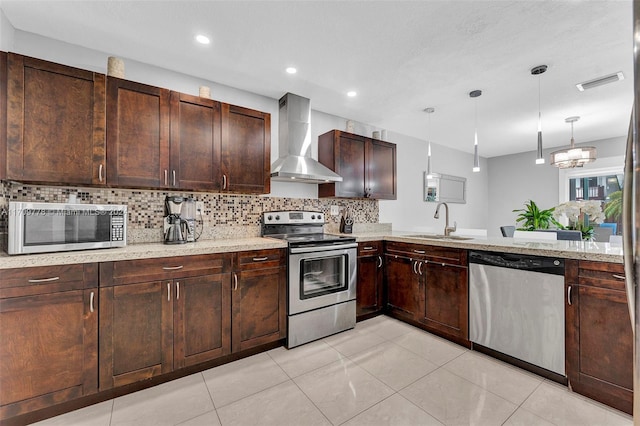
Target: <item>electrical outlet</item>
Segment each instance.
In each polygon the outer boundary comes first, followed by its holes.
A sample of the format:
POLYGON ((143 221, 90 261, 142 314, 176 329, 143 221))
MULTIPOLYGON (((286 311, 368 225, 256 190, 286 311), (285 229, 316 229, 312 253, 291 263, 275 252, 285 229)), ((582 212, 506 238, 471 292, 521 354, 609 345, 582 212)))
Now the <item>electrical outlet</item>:
POLYGON ((196 211, 198 211, 202 213, 204 213, 204 202, 202 201, 196 201, 196 211))
POLYGON ((335 205, 332 205, 330 208, 330 213, 332 216, 336 216, 340 214, 340 210, 339 206, 335 205))

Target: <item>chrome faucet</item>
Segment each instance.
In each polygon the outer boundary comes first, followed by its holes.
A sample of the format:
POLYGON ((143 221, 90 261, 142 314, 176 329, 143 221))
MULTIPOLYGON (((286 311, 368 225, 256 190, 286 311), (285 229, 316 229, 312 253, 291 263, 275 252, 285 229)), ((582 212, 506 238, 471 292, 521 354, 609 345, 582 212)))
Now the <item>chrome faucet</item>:
POLYGON ((443 202, 439 202, 437 206, 435 211, 434 218, 437 219, 439 218, 439 209, 441 205, 444 205, 445 209, 445 222, 444 235, 449 237, 451 233, 456 231, 457 225, 457 224, 454 220, 454 222, 453 228, 449 226, 449 211, 447 203, 443 202))

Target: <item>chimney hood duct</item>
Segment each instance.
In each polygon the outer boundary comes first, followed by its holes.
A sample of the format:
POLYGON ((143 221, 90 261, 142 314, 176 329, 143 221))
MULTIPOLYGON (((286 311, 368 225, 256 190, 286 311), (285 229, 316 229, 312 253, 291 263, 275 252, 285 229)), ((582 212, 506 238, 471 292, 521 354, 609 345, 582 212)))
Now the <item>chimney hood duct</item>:
POLYGON ((341 182, 343 178, 315 160, 311 156, 310 107, 310 100, 287 92, 279 101, 279 157, 271 166, 271 180, 314 183, 341 182))

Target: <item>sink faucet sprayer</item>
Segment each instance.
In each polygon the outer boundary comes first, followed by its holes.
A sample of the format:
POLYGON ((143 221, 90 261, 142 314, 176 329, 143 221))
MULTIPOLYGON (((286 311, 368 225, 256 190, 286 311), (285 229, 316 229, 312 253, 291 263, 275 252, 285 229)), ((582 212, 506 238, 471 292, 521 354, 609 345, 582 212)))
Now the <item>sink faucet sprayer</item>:
POLYGON ((439 202, 437 206, 435 211, 434 218, 437 219, 439 218, 439 209, 441 205, 444 205, 445 209, 445 223, 444 234, 445 236, 449 236, 452 232, 456 232, 457 224, 454 220, 454 224, 452 228, 449 225, 449 211, 447 203, 443 202, 439 202))

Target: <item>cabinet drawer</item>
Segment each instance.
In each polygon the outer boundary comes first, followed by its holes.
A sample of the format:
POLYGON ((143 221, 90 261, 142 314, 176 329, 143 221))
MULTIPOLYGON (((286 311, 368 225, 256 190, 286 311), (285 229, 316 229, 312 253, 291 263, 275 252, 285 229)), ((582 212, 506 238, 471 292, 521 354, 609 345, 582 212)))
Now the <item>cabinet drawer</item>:
POLYGON ((578 270, 578 280, 580 285, 601 287, 616 290, 625 291, 625 278, 624 265, 615 263, 587 261, 579 261, 578 270))
POLYGON ((415 259, 422 259, 426 258, 429 248, 428 246, 416 244, 397 242, 386 242, 385 252, 392 255, 396 255, 414 258, 415 259))
POLYGON ((242 271, 243 270, 261 269, 272 268, 282 266, 285 264, 285 249, 268 249, 266 250, 248 251, 238 252, 234 254, 234 270, 242 271))
POLYGON ((15 297, 31 295, 44 294, 54 292, 96 287, 98 286, 98 268, 96 263, 82 264, 58 265, 53 266, 22 268, 6 269, 0 269, 0 298, 15 297))
POLYGON ((377 256, 382 254, 382 241, 372 241, 368 242, 364 242, 358 243, 358 257, 367 256, 377 256))
POLYGON ((230 271, 231 254, 216 254, 214 255, 200 255, 145 259, 100 263, 100 287, 159 280, 189 277, 194 276, 211 275, 230 271))
POLYGON ((436 263, 440 262, 446 264, 450 264, 463 266, 467 267, 467 250, 455 248, 442 247, 438 246, 427 246, 427 254, 429 261, 436 262, 436 263))

